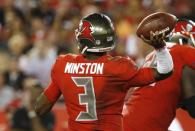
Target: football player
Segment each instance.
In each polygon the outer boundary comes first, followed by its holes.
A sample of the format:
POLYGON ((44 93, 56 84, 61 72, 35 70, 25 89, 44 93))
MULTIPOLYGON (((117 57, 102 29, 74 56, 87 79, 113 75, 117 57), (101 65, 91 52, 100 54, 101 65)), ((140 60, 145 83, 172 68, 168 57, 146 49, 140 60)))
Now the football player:
POLYGON ((153 81, 164 79, 170 75, 173 67, 172 58, 168 50, 164 46, 163 36, 157 34, 156 36, 152 35, 151 43, 154 47, 158 48, 156 52, 157 54, 157 69, 153 68, 147 68, 138 69, 131 59, 123 57, 112 57, 106 53, 114 49, 116 36, 113 24, 110 18, 103 14, 94 13, 83 18, 80 22, 79 28, 76 31, 76 38, 78 42, 80 53, 79 55, 71 54, 63 55, 58 57, 51 71, 51 82, 38 99, 35 109, 38 115, 42 115, 46 113, 50 110, 61 94, 63 95, 68 114, 69 115, 68 122, 69 130, 73 131, 119 131, 123 130, 122 125, 122 109, 125 95, 130 87, 141 86, 155 82, 153 81))
MULTIPOLYGON (((124 131, 167 131, 169 126, 174 118, 176 113, 176 108, 180 107, 184 109, 189 113, 191 117, 195 118, 195 86, 189 86, 189 80, 190 73, 186 74, 189 69, 187 68, 195 69, 195 58, 194 37, 195 26, 194 22, 185 20, 179 20, 176 25, 175 30, 171 39, 172 41, 178 40, 176 45, 176 42, 167 43, 167 47, 168 47, 172 56, 174 64, 174 71, 172 75, 167 79, 145 86, 147 88, 136 88, 132 91, 128 92, 132 95, 128 95, 127 101, 125 103, 123 112, 124 118, 124 131), (182 76, 184 81, 188 80, 188 83, 185 82, 182 84, 182 76), (188 86, 183 85, 184 84, 188 84, 188 86), (190 44, 190 46, 184 44, 190 44), (183 78, 182 74, 185 76, 183 78)), ((152 67, 156 66, 156 53, 152 51, 146 58, 144 66, 147 67, 152 67)), ((191 77, 191 79, 195 80, 195 77, 191 77)))

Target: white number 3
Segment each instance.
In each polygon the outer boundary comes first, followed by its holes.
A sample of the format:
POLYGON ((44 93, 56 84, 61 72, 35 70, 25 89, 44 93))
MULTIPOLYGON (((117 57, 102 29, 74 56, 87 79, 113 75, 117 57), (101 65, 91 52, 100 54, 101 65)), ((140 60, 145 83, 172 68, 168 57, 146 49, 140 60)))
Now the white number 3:
POLYGON ((97 120, 96 106, 96 102, 94 90, 93 79, 92 77, 72 77, 72 79, 78 88, 79 87, 83 87, 85 91, 85 93, 79 94, 78 93, 79 99, 79 104, 82 105, 86 105, 86 112, 82 111, 79 114, 76 119, 76 121, 92 121, 97 120))

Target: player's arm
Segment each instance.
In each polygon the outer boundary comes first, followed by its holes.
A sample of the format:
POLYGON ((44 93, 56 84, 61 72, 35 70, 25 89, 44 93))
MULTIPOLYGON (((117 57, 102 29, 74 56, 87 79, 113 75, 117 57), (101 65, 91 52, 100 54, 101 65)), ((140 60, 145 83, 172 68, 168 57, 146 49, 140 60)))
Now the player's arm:
POLYGON ((142 68, 140 69, 139 69, 133 78, 129 81, 129 85, 132 87, 139 87, 151 84, 157 81, 165 79, 171 75, 172 73, 172 68, 169 68, 164 71, 167 71, 167 73, 158 73, 160 72, 156 69, 154 68, 142 68))
POLYGON ((54 104, 60 96, 61 94, 60 90, 59 89, 56 84, 52 81, 51 81, 49 85, 44 91, 38 98, 35 106, 35 110, 38 116, 39 114, 40 116, 45 114, 49 112, 53 106, 54 104))
MULTIPOLYGON (((166 78, 171 75, 173 68, 172 58, 167 49, 164 50, 166 51, 160 52, 160 56, 157 56, 157 67, 155 68, 146 67, 138 69, 135 65, 131 60, 126 68, 126 70, 124 70, 124 74, 127 74, 127 78, 129 78, 127 83, 127 88, 132 87, 139 87, 147 85, 155 82, 156 81, 162 80, 166 78), (129 75, 128 77, 128 74, 132 74, 134 75, 129 75)), ((121 68, 125 69, 125 66, 121 68)))
POLYGON ((38 116, 41 116, 49 112, 52 108, 54 104, 53 102, 52 104, 44 94, 43 92, 38 98, 35 106, 35 111, 38 116))
POLYGON ((54 72, 55 65, 54 65, 51 72, 51 81, 47 88, 45 89, 43 93, 39 96, 35 105, 35 112, 40 116, 45 114, 49 112, 53 106, 56 101, 57 101, 61 94, 61 92, 56 82, 55 77, 55 70, 54 72))
POLYGON ((173 62, 172 57, 170 53, 166 47, 159 49, 156 50, 156 55, 157 67, 155 68, 153 68, 153 72, 154 78, 156 81, 161 80, 162 80, 168 77, 172 74, 173 68, 173 62))
POLYGON ((162 80, 168 77, 172 74, 173 68, 173 62, 172 57, 169 52, 165 45, 165 40, 164 42, 165 37, 165 33, 159 35, 157 31, 154 35, 153 33, 150 34, 151 36, 150 40, 147 40, 142 36, 143 41, 154 47, 156 50, 156 56, 157 64, 157 68, 141 68, 132 80, 131 79, 132 86, 141 86, 152 83, 153 80, 153 82, 155 81, 162 80))
POLYGON ((157 67, 155 68, 141 68, 136 70, 136 68, 135 67, 134 72, 136 72, 133 77, 132 76, 128 82, 128 86, 126 87, 139 87, 147 85, 152 83, 156 81, 162 80, 168 77, 172 74, 173 68, 173 62, 172 57, 169 52, 167 48, 165 47, 164 34, 158 34, 158 32, 156 32, 155 35, 151 33, 151 40, 146 40, 146 39, 142 37, 143 41, 154 47, 156 50, 156 55, 157 67))

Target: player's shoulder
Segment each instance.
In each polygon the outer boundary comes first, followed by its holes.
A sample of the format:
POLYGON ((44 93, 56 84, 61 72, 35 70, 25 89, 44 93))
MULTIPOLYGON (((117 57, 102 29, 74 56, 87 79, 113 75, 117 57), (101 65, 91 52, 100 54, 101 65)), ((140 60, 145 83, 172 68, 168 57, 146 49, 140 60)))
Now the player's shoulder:
POLYGON ((108 58, 108 60, 113 62, 120 63, 127 63, 125 62, 129 63, 127 62, 133 62, 133 61, 130 57, 126 56, 112 56, 108 58))
POLYGON ((117 69, 122 70, 128 68, 130 68, 136 66, 135 62, 129 57, 127 56, 115 56, 113 57, 114 56, 110 57, 109 56, 108 61, 110 61, 109 66, 115 67, 116 71, 117 69))
POLYGON ((73 57, 73 59, 77 57, 78 55, 77 54, 69 53, 67 54, 63 54, 59 55, 57 59, 72 59, 73 57))
POLYGON ((125 78, 125 80, 131 78, 137 71, 137 67, 135 63, 130 57, 120 56, 116 56, 114 57, 110 57, 110 61, 111 61, 108 65, 107 63, 107 68, 106 68, 108 72, 119 78, 124 80, 125 78))
POLYGON ((57 65, 57 68, 62 67, 60 66, 64 66, 64 64, 66 64, 68 62, 75 61, 75 59, 76 59, 78 55, 69 53, 70 54, 59 55, 56 59, 55 64, 54 62, 55 68, 57 65))
POLYGON ((76 54, 69 53, 67 54, 59 55, 56 60, 57 62, 60 61, 58 62, 63 61, 72 60, 77 58, 79 56, 76 54))

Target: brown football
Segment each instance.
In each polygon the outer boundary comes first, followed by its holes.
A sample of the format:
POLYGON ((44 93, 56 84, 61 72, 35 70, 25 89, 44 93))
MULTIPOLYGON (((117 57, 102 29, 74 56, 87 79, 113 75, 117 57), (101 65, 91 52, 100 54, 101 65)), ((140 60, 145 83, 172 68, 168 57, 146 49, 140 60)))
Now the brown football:
POLYGON ((167 35, 173 30, 175 26, 177 21, 177 17, 169 13, 162 12, 159 12, 151 14, 150 15, 144 18, 138 26, 136 33, 138 37, 141 37, 142 34, 146 39, 150 40, 150 31, 153 31, 155 33, 157 31, 161 32, 159 33, 164 33, 165 31, 165 35, 167 35))

